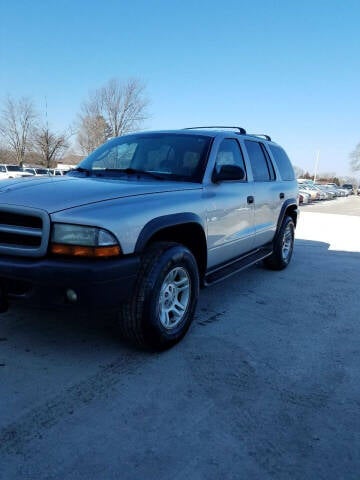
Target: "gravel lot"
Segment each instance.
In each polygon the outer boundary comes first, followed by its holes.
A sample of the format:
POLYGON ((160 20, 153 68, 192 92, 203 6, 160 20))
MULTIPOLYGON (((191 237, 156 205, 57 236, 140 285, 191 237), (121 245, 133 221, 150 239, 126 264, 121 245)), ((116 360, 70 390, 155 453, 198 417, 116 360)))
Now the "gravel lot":
POLYGON ((65 314, 14 309, 0 316, 0 476, 3 480, 22 479, 93 480, 271 479, 358 480, 360 476, 360 348, 359 295, 360 273, 360 196, 302 207, 293 262, 284 272, 271 272, 256 266, 202 292, 194 325, 185 340, 172 350, 161 354, 148 354, 130 348, 118 339, 110 316, 100 315, 89 320, 86 315, 65 314))

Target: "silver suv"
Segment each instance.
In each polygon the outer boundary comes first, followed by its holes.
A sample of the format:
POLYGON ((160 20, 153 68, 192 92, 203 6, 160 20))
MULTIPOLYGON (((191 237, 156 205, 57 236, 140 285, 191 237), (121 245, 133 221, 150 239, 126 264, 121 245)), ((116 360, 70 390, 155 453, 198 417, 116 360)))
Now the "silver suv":
POLYGON ((77 305, 92 308, 116 308, 121 332, 138 345, 161 349, 170 347, 185 335, 193 318, 200 287, 209 285, 261 260, 270 269, 281 270, 289 264, 293 249, 295 228, 298 216, 297 198, 298 190, 292 166, 284 150, 267 136, 249 135, 243 128, 227 127, 206 127, 171 131, 137 133, 112 139, 96 150, 67 175, 5 180, 0 184, 0 309, 4 311, 11 302, 70 307, 77 305))

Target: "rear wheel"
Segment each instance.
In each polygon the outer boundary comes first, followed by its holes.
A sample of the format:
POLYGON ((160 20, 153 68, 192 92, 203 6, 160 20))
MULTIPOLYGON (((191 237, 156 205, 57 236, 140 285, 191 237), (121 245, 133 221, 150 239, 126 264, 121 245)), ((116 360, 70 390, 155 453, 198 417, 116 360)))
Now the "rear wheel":
POLYGON ((290 262, 293 253, 294 237, 295 228, 294 223, 291 217, 285 217, 285 218, 281 226, 274 243, 274 247, 272 255, 266 258, 264 261, 265 266, 270 269, 275 270, 281 270, 287 267, 290 262))
POLYGON ((150 246, 144 253, 134 293, 130 301, 121 307, 119 323, 120 329, 124 336, 140 346, 163 350, 170 347, 183 338, 191 324, 194 314, 197 302, 199 290, 199 276, 196 261, 191 252, 185 247, 179 244, 167 242, 157 242, 150 246))

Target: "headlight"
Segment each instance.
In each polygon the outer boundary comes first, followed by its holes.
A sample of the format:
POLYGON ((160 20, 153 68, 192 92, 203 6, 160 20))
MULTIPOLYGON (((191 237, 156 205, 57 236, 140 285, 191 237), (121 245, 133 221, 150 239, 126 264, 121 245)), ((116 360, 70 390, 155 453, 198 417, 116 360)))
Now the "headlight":
POLYGON ((51 252, 55 254, 76 256, 89 257, 101 257, 118 256, 121 252, 118 242, 114 235, 106 230, 96 227, 92 227, 68 224, 55 223, 52 228, 51 239, 51 252))

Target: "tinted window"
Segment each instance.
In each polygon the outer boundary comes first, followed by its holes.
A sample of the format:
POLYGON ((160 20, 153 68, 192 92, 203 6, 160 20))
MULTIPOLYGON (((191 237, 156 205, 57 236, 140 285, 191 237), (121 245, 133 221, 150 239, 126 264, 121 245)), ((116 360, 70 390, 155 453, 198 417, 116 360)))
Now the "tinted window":
POLYGON ((243 181, 246 181, 246 171, 243 156, 240 147, 238 143, 235 139, 224 139, 220 144, 216 159, 216 168, 217 168, 223 165, 236 165, 242 168, 244 172, 245 176, 243 181))
POLYGON ((281 147, 273 145, 269 145, 272 154, 279 169, 282 180, 289 181, 294 180, 295 178, 294 172, 290 161, 285 151, 281 147))
POLYGON ((260 143, 255 141, 245 140, 245 144, 249 157, 252 169, 254 181, 271 181, 274 177, 273 171, 269 167, 266 155, 260 143))

